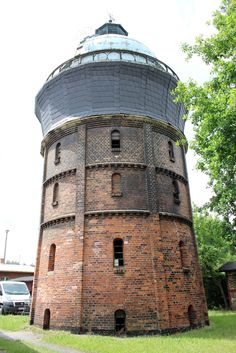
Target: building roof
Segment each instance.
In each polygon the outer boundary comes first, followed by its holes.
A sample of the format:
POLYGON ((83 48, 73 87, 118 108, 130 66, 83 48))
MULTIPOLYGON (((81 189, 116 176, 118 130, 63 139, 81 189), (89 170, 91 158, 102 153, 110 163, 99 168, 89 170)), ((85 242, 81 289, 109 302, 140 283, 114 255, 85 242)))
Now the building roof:
POLYGON ((236 261, 232 262, 228 262, 224 264, 224 265, 219 268, 220 273, 221 272, 236 271, 236 261))
POLYGON ((21 281, 25 282, 29 282, 33 281, 33 278, 35 277, 31 276, 25 276, 21 277, 18 277, 10 280, 13 281, 17 281, 21 282, 21 281))
POLYGON ((9 264, 2 264, 1 262, 0 267, 0 272, 21 272, 30 273, 34 273, 35 268, 34 267, 34 266, 25 265, 9 264))

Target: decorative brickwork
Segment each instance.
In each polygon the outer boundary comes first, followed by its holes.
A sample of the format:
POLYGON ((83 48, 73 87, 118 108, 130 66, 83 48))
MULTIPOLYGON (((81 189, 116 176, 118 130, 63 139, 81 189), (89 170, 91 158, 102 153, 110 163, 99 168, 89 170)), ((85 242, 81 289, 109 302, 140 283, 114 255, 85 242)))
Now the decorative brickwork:
MULTIPOLYGON (((185 157, 187 146, 178 146, 177 141, 184 138, 183 104, 175 104, 171 90, 177 85, 177 76, 171 71, 164 70, 165 66, 156 65, 157 60, 147 55, 145 64, 137 61, 95 61, 68 68, 63 67, 56 77, 47 81, 36 98, 36 112, 45 134, 41 149, 44 159, 44 167, 40 233, 38 247, 31 315, 31 323, 46 329, 64 329, 76 332, 91 332, 105 334, 128 334, 170 333, 204 325, 208 321, 204 292, 192 224, 192 217, 185 157)), ((137 53, 136 60, 141 56, 137 53)))

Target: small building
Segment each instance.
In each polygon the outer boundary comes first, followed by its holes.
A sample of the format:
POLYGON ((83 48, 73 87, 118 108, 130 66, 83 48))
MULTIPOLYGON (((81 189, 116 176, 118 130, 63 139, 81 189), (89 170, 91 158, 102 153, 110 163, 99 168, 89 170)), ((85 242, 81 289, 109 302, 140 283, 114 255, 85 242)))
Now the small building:
POLYGON ((34 266, 24 265, 12 264, 8 264, 0 263, 0 280, 12 280, 21 282, 25 282, 28 288, 30 293, 32 293, 33 282, 34 270, 35 270, 34 266))
POLYGON ((221 266, 219 270, 221 272, 225 272, 226 274, 226 278, 228 295, 230 308, 233 310, 236 310, 236 261, 232 262, 228 262, 221 266))

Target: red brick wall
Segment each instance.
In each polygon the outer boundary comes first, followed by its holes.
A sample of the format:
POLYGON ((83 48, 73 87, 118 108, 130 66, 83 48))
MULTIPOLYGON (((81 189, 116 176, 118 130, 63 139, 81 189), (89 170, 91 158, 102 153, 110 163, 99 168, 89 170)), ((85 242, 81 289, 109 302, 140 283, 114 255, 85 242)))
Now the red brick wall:
POLYGON ((66 214, 75 213, 76 191, 76 186, 75 182, 77 176, 73 175, 63 177, 51 183, 45 187, 45 191, 44 214, 44 222, 66 214), (58 191, 58 204, 53 207, 53 190, 55 183, 58 183, 59 188, 58 191))
POLYGON ((77 126, 78 131, 60 138, 61 129, 51 145, 49 138, 46 145, 45 162, 46 178, 42 201, 42 225, 38 251, 35 285, 31 317, 37 325, 42 326, 45 309, 51 309, 50 327, 99 332, 114 333, 114 312, 119 309, 125 310, 127 331, 134 333, 142 333, 153 331, 174 330, 189 327, 188 307, 193 306, 195 325, 203 325, 207 316, 204 292, 191 223, 191 214, 188 184, 182 147, 175 146, 175 163, 169 161, 168 144, 169 139, 174 143, 173 131, 161 127, 163 133, 157 133, 151 124, 124 120, 118 122, 99 119, 77 126), (124 240, 124 256, 125 266, 117 272, 113 265, 113 240, 118 237, 124 240), (113 129, 119 129, 121 136, 121 151, 112 153, 110 135, 113 129), (119 173, 121 177, 121 195, 112 195, 111 181, 113 173, 119 173), (51 244, 56 244, 55 266, 53 271, 48 271, 49 252, 51 244), (54 182, 59 182, 58 206, 52 208, 52 196, 54 182), (173 180, 177 180, 180 193, 180 203, 176 204, 173 199, 173 180), (60 164, 54 165, 55 145, 61 143, 60 164), (133 214, 132 210, 147 210, 149 215, 143 213, 133 214), (183 241, 182 252, 182 263, 179 244, 183 241), (115 210, 126 210, 121 214, 116 214, 115 210), (70 174, 71 169, 76 169, 76 173, 70 174), (162 212, 160 220, 158 212, 162 212), (65 216, 72 215, 72 219, 65 216))
POLYGON ((87 169, 86 174, 86 211, 125 209, 147 209, 147 191, 145 170, 144 169, 128 167, 122 168, 121 167, 115 168, 108 168, 87 169), (119 173, 121 177, 121 196, 112 196, 112 173, 119 173))

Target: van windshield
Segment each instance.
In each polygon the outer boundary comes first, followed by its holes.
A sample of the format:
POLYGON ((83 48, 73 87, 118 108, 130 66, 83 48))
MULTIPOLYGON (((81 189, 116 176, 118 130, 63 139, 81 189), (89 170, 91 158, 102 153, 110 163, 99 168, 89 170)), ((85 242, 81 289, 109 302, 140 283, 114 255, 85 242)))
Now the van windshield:
POLYGON ((27 286, 26 287, 25 283, 2 283, 3 288, 5 293, 7 294, 18 295, 28 295, 29 293, 27 286))

